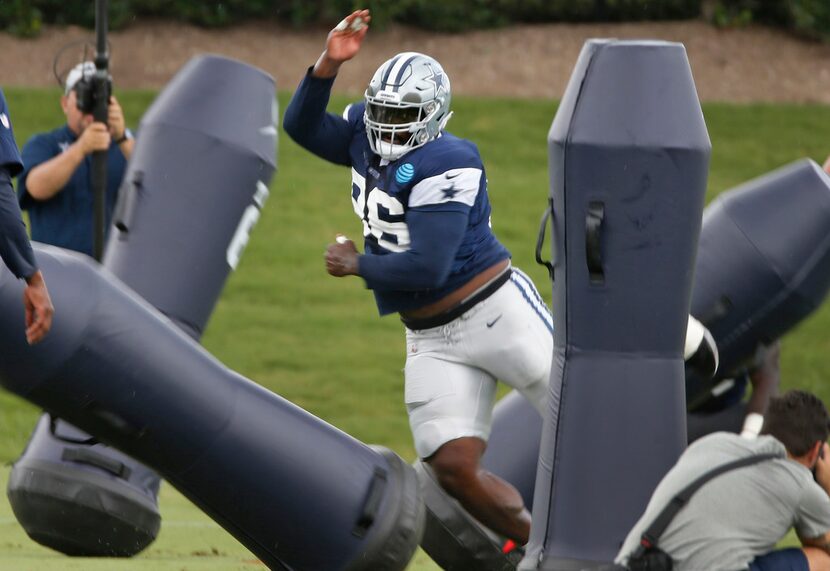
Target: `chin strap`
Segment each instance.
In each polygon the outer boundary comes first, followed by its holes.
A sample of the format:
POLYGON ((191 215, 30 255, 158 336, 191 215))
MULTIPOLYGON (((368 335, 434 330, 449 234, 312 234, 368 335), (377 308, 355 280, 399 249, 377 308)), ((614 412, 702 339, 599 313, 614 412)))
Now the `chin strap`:
POLYGON ((446 115, 446 116, 440 123, 438 131, 439 135, 436 135, 436 137, 440 135, 440 134, 445 128, 448 122, 455 112, 451 111, 446 115))

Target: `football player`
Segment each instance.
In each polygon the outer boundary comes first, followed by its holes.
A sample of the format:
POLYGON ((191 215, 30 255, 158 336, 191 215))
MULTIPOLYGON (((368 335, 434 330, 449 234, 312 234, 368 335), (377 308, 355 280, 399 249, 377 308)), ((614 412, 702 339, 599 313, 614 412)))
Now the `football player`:
MULTIPOLYGON (((303 147, 333 163, 351 167, 351 203, 363 226, 364 251, 361 255, 353 242, 340 235, 325 254, 326 271, 333 276, 360 276, 373 291, 380 315, 398 313, 406 329, 405 400, 417 453, 431 467, 442 487, 485 526, 523 546, 528 541, 530 517, 518 491, 511 485, 481 468, 480 462, 490 431, 497 379, 516 389, 544 416, 553 348, 551 314, 529 277, 511 264, 509 252, 492 233, 485 169, 475 145, 444 130, 452 114, 450 80, 439 63, 430 56, 414 52, 400 53, 382 64, 371 79, 361 102, 348 106, 341 117, 325 112, 339 67, 359 52, 371 19, 368 9, 353 12, 329 33, 324 52, 304 76, 284 115, 284 130, 303 147)), ((713 375, 718 362, 716 345, 704 327, 690 317, 685 356, 692 366, 713 375)))
POLYGON ((406 328, 405 400, 417 454, 430 465, 440 485, 461 503, 468 512, 492 530, 523 545, 529 538, 530 516, 515 488, 479 467, 490 429, 497 379, 515 388, 542 412, 547 393, 553 344, 551 314, 528 276, 510 264, 510 254, 491 232, 486 173, 476 145, 444 130, 451 116, 451 82, 440 64, 430 56, 413 52, 400 53, 382 64, 369 82, 363 101, 350 105, 340 117, 326 112, 331 88, 340 66, 357 54, 368 31, 369 10, 355 11, 329 33, 324 52, 302 80, 285 113, 284 129, 299 144, 327 161, 351 167, 350 201, 363 226, 363 254, 343 236, 328 247, 324 261, 331 276, 360 276, 373 291, 380 315, 398 313, 406 328))

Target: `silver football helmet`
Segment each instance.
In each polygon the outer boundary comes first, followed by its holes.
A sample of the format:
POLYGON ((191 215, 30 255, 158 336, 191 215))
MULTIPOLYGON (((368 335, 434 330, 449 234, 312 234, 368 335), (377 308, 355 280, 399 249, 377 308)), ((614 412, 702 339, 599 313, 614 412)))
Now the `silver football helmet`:
POLYGON ((393 57, 381 65, 375 73, 365 92, 366 107, 364 119, 371 150, 383 158, 392 161, 436 138, 444 128, 451 115, 450 109, 451 91, 449 80, 440 64, 434 58, 415 52, 404 52, 393 57))

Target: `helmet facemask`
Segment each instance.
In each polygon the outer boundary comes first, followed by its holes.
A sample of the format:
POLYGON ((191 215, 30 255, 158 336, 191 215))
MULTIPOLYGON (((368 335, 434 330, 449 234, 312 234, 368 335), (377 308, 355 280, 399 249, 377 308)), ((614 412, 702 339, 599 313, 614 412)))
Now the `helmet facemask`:
POLYGON ((371 149, 382 158, 393 161, 412 150, 425 144, 438 136, 451 116, 449 109, 450 93, 449 82, 439 64, 430 57, 414 53, 405 53, 385 62, 377 71, 365 93, 366 107, 364 120, 371 149))

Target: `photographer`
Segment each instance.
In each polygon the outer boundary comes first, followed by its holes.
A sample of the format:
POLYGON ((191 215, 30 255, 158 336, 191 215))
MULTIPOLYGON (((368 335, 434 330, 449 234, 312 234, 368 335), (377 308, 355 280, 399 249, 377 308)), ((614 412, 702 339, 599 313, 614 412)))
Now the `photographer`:
POLYGON ((93 191, 91 186, 92 152, 107 151, 107 177, 105 223, 108 228, 117 195, 135 141, 126 128, 122 110, 114 96, 110 98, 108 113, 108 126, 94 120, 92 115, 90 78, 96 73, 93 62, 85 62, 73 68, 67 76, 61 106, 67 120, 65 125, 52 131, 36 135, 25 144, 22 153, 24 168, 18 179, 18 195, 21 208, 29 211, 33 240, 93 255, 93 191))
POLYGON ((664 531, 655 538, 656 547, 671 556, 674 571, 698 570, 811 571, 830 568, 830 450, 825 442, 830 432, 828 413, 823 403, 811 393, 793 390, 770 400, 760 437, 748 438, 725 432, 712 434, 692 443, 655 490, 645 512, 628 535, 616 561, 635 567, 629 559, 640 544, 643 532, 678 492, 703 475, 732 461, 768 453, 775 457, 722 473, 706 481, 670 521, 664 531), (802 542, 802 548, 776 549, 776 545, 792 527, 802 542))

